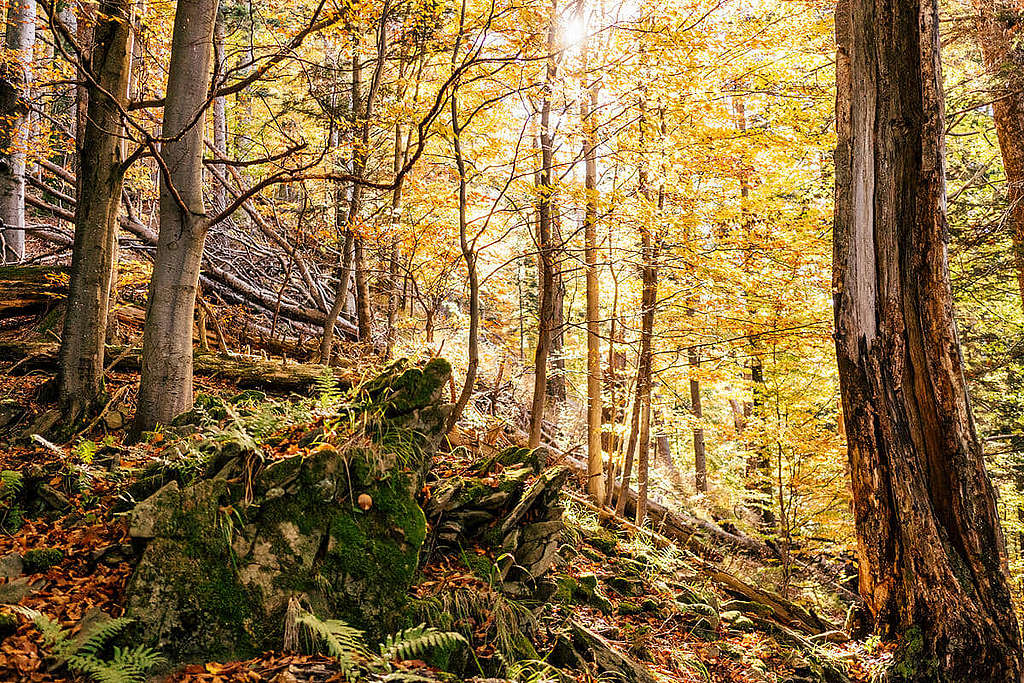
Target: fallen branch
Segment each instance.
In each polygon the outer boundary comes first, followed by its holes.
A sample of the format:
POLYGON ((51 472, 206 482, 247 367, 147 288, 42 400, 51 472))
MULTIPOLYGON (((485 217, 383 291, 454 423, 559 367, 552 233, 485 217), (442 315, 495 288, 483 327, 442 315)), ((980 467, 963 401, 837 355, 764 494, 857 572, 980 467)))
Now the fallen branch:
MULTIPOLYGON (((307 393, 324 371, 324 366, 318 365, 240 357, 236 356, 227 357, 215 354, 195 354, 194 359, 194 372, 198 375, 223 378, 231 381, 241 388, 261 389, 281 393, 294 392, 307 393)), ((18 359, 13 369, 19 375, 35 370, 54 371, 57 366, 59 345, 55 343, 0 340, 0 358, 13 360, 18 359)), ((127 354, 122 347, 108 346, 106 353, 116 359, 116 369, 124 371, 138 371, 141 366, 140 352, 131 348, 127 354)), ((344 368, 332 368, 335 376, 342 385, 349 385, 359 378, 344 368)))

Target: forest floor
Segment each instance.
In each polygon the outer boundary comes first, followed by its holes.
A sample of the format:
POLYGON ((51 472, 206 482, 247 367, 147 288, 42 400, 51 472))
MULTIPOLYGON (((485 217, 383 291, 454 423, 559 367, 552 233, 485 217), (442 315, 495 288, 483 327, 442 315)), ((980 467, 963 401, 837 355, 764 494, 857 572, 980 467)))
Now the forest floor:
MULTIPOLYGON (((764 682, 838 680, 819 670, 842 671, 850 680, 869 681, 891 654, 878 642, 802 635, 759 615, 760 608, 713 583, 678 549, 662 547, 613 519, 603 519, 580 503, 580 482, 570 479, 566 493, 566 528, 554 570, 562 594, 535 608, 531 639, 542 654, 573 621, 603 636, 615 649, 640 662, 660 681, 764 682), (694 601, 714 606, 711 624, 688 609, 694 601)), ((127 583, 137 558, 127 533, 125 494, 145 466, 166 456, 162 435, 127 447, 121 421, 102 420, 64 444, 15 437, 49 408, 37 401, 39 390, 52 376, 43 370, 16 377, 7 372, 19 361, 0 363, 0 397, 5 405, 23 408, 14 422, 0 429, 0 470, 18 473, 35 488, 36 497, 29 510, 10 505, 0 481, 0 527, 0 581, 0 604, 18 604, 46 614, 74 633, 97 609, 116 618, 123 613, 127 583)), ((162 681, 214 683, 332 681, 346 680, 336 661, 326 656, 268 652, 247 661, 196 663, 166 675, 162 681)), ((0 681, 79 681, 59 665, 37 628, 27 618, 0 607, 0 681)), ((474 548, 460 553, 426 551, 411 598, 421 600, 458 590, 490 592, 494 589, 473 561, 474 548)), ((500 615, 482 611, 460 624, 469 636, 475 661, 493 661, 500 646, 500 615)), ((464 437, 464 448, 443 448, 434 461, 434 485, 462 472, 484 456, 464 437)), ((120 398, 124 414, 130 414, 137 374, 112 371, 107 390, 120 398)), ((196 377, 196 392, 223 398, 239 393, 237 384, 220 378, 196 377)), ((540 658, 519 669, 517 680, 555 680, 555 672, 540 658)), ((285 438, 260 445, 268 459, 299 454, 304 447, 285 438)), ((396 663, 396 671, 435 680, 441 675, 420 660, 396 663)), ((719 551, 713 560, 737 573, 749 571, 753 564, 719 551)), ((595 670, 563 667, 557 675, 580 681, 597 680, 595 670)))

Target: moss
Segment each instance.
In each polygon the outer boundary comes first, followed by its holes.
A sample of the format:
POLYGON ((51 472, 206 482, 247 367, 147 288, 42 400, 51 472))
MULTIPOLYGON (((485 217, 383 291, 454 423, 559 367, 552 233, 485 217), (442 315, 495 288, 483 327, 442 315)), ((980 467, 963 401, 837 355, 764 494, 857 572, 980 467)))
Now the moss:
POLYGON ((602 527, 599 527, 587 535, 586 542, 606 555, 613 556, 618 554, 618 539, 614 532, 602 527))
POLYGON ((631 601, 621 601, 616 609, 616 613, 620 615, 634 615, 639 614, 644 611, 641 606, 631 601))
POLYGON ((575 604, 577 597, 580 593, 580 588, 578 582, 573 578, 569 576, 563 576, 558 579, 556 589, 552 596, 552 601, 563 605, 570 605, 575 604))
POLYGON ((0 639, 5 638, 15 632, 18 626, 18 621, 11 612, 5 612, 0 614, 0 639))
POLYGON ((55 548, 42 548, 27 551, 23 556, 23 566, 26 574, 31 574, 43 572, 63 561, 64 557, 64 553, 61 549, 55 548))
POLYGON ((934 658, 927 655, 923 631, 916 626, 907 630, 903 635, 896 650, 888 672, 893 683, 919 681, 945 680, 940 663, 934 658))

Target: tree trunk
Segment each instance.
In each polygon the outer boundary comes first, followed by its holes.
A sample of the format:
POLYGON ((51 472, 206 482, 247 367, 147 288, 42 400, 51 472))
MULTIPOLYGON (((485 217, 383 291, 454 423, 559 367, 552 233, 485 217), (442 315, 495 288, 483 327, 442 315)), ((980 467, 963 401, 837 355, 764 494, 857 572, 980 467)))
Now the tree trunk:
MULTIPOLYGON (((597 226, 598 216, 596 111, 598 106, 598 80, 594 79, 589 85, 584 84, 587 94, 581 98, 581 117, 585 133, 583 141, 583 153, 585 164, 585 180, 586 202, 584 219, 587 346, 587 432, 588 436, 587 463, 587 491, 598 506, 603 506, 605 499, 605 487, 602 454, 602 436, 603 416, 600 334, 600 286, 597 267, 597 226)), ((587 46, 585 41, 583 51, 584 74, 588 71, 587 46)))
POLYGON ((689 385, 691 401, 691 411, 696 423, 692 431, 693 439, 695 478, 695 487, 698 492, 707 492, 707 472, 704 433, 702 424, 703 416, 700 384, 698 375, 700 360, 697 350, 691 346, 688 352, 688 358, 691 374, 689 385))
POLYGON ((557 69, 555 54, 557 43, 557 0, 551 0, 547 42, 548 53, 545 80, 542 93, 540 132, 541 166, 537 175, 537 240, 540 277, 538 283, 540 298, 538 316, 538 336, 534 362, 535 366, 534 381, 529 427, 529 448, 535 448, 540 445, 543 420, 545 411, 548 377, 548 367, 554 319, 554 307, 555 285, 551 206, 551 195, 553 180, 553 146, 551 116, 553 90, 557 69))
POLYGON ((78 190, 75 212, 75 231, 68 300, 61 343, 58 382, 58 398, 67 421, 71 423, 92 412, 100 401, 103 389, 104 357, 108 312, 114 274, 125 156, 124 142, 119 134, 123 129, 120 107, 126 107, 130 74, 134 0, 104 0, 99 6, 90 69, 99 87, 89 85, 88 114, 81 150, 78 190))
POLYGON ((845 0, 837 9, 837 180, 834 279, 837 352, 855 506, 861 591, 881 633, 905 638, 896 677, 916 681, 1020 681, 1022 673, 1020 634, 1010 595, 1004 544, 992 486, 987 475, 970 408, 953 314, 946 250, 943 104, 936 0, 845 0))
POLYGON ((137 412, 133 429, 135 433, 151 429, 158 423, 167 423, 193 406, 192 373, 193 363, 192 326, 200 268, 206 236, 209 226, 203 201, 202 157, 207 88, 196 85, 210 81, 213 34, 217 11, 217 0, 177 0, 162 131, 167 138, 158 155, 163 170, 160 187, 160 228, 149 295, 147 317, 143 338, 143 355, 137 412))
POLYGON ((975 0, 974 5, 978 13, 977 34, 986 66, 995 80, 993 108, 995 126, 1007 182, 1007 196, 1009 207, 1007 222, 1013 245, 1016 274, 1023 307, 1024 303, 1024 50, 1019 41, 1019 33, 1024 17, 1024 11, 1016 0, 975 0))
MULTIPOLYGON (((467 217, 468 202, 467 193, 467 169, 461 142, 462 128, 459 123, 458 80, 453 85, 450 104, 454 155, 459 176, 458 185, 458 213, 460 248, 466 265, 469 284, 469 298, 470 316, 468 338, 468 360, 464 384, 448 420, 448 428, 451 429, 461 417, 472 395, 479 365, 479 346, 478 335, 480 314, 479 307, 479 283, 475 242, 469 239, 467 217)), ((460 29, 452 54, 452 71, 456 68, 465 16, 465 4, 463 3, 460 18, 460 29)))
POLYGON ((25 183, 26 149, 28 142, 28 116, 29 112, 28 89, 30 83, 35 40, 36 6, 35 0, 12 0, 9 6, 6 27, 5 46, 12 60, 4 66, 0 89, 0 218, 3 224, 0 262, 9 263, 17 262, 24 258, 25 238, 25 183))

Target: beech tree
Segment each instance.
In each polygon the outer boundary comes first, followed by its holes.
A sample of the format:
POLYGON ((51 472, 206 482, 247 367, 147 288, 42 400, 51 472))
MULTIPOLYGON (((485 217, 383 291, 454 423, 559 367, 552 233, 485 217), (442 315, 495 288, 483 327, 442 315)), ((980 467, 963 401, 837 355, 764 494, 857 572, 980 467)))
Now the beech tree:
POLYGON ((943 119, 937 0, 847 0, 837 8, 837 125, 834 287, 837 354, 854 498, 861 592, 880 632, 904 640, 895 677, 915 681, 1020 681, 1022 674, 1021 636, 1011 600, 1005 549, 993 488, 988 477, 970 409, 953 312, 947 262, 943 119))
POLYGON ((70 286, 60 351, 60 371, 58 377, 58 395, 66 417, 73 423, 79 416, 91 413, 100 401, 103 388, 104 360, 108 313, 117 247, 118 220, 127 159, 123 115, 126 110, 133 43, 132 39, 134 2, 130 0, 105 0, 100 3, 86 80, 88 111, 80 155, 78 192, 76 200, 74 245, 72 253, 70 286))
POLYGON ((208 103, 206 86, 211 80, 213 37, 218 5, 217 0, 178 0, 175 18, 163 121, 164 141, 156 154, 161 173, 160 196, 160 229, 148 299, 147 315, 143 338, 141 379, 134 428, 136 432, 152 429, 157 423, 168 423, 176 416, 190 409, 193 403, 193 314, 205 241, 209 226, 203 199, 202 162, 204 121, 208 103))

